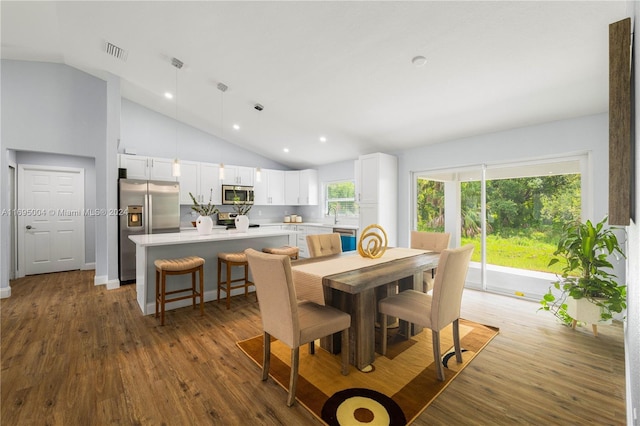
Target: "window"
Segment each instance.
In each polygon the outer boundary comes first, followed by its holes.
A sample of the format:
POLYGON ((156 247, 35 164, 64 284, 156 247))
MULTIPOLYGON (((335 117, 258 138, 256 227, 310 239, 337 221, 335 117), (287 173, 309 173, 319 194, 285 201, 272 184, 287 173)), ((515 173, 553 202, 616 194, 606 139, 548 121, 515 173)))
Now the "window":
POLYGON ((327 183, 326 188, 325 200, 326 214, 329 215, 357 217, 358 215, 358 209, 355 200, 355 185, 353 181, 338 181, 327 183))
POLYGON ((556 264, 549 268, 548 263, 557 244, 562 225, 568 221, 579 220, 587 214, 589 203, 584 197, 584 190, 589 180, 584 174, 587 169, 588 156, 580 156, 509 164, 481 165, 465 168, 415 173, 415 196, 414 229, 422 231, 450 232, 452 236, 452 247, 471 243, 475 245, 472 261, 477 262, 481 272, 472 283, 484 289, 534 298, 545 293, 548 283, 541 274, 554 274, 560 272, 556 264), (523 276, 540 278, 541 284, 521 279, 503 279, 499 274, 519 274, 523 276))

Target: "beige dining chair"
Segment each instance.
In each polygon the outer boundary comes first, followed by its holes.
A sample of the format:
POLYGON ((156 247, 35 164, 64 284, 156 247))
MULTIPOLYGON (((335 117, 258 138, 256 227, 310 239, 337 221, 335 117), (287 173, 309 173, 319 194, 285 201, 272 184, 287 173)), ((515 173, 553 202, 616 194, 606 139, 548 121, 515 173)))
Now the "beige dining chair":
MULTIPOLYGON (((440 253, 449 247, 450 241, 450 233, 438 232, 412 231, 410 238, 410 247, 416 249, 429 250, 440 253)), ((423 280, 423 290, 425 293, 433 289, 434 283, 434 279, 436 270, 434 269, 424 271, 423 280)))
MULTIPOLYGON (((472 243, 459 248, 444 250, 440 256, 432 295, 414 290, 407 290, 379 301, 379 311, 382 315, 382 323, 385 324, 389 315, 432 330, 433 354, 436 365, 437 378, 441 381, 445 380, 444 369, 441 359, 440 342, 440 331, 452 322, 453 338, 457 363, 462 363, 462 358, 459 333, 459 323, 461 300, 463 290, 472 253, 474 248, 472 243)), ((382 354, 386 356, 387 344, 387 328, 382 326, 382 354)))
POLYGON ((263 328, 263 360, 262 381, 267 380, 270 366, 270 336, 274 337, 291 348, 291 370, 287 405, 292 406, 295 401, 299 362, 299 347, 309 342, 309 352, 314 353, 313 345, 315 340, 342 331, 341 342, 342 375, 349 375, 349 328, 351 324, 350 315, 330 306, 323 306, 307 301, 298 301, 293 283, 290 257, 286 255, 276 255, 264 253, 251 249, 245 250, 256 289, 263 328))
POLYGON ((342 253, 342 247, 340 234, 336 233, 332 233, 328 234, 317 234, 307 235, 306 239, 310 257, 318 257, 342 253))

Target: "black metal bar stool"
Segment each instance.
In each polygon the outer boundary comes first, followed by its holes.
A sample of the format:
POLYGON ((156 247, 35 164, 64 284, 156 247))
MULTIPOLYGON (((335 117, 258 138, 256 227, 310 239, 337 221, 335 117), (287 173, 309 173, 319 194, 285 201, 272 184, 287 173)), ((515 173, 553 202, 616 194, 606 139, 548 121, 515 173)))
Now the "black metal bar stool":
POLYGON ((159 259, 154 262, 156 269, 156 303, 155 316, 157 319, 159 308, 161 309, 161 325, 164 325, 165 307, 166 303, 191 298, 193 299, 193 307, 196 308, 196 298, 200 297, 200 311, 202 316, 204 313, 204 286, 203 267, 205 259, 195 256, 172 259, 159 259), (191 287, 182 288, 170 291, 166 291, 166 279, 167 275, 181 275, 191 273, 191 287), (168 298, 167 295, 189 292, 189 294, 168 298), (196 273, 199 273, 199 290, 196 289, 196 273))
POLYGON ((226 308, 229 309, 230 305, 231 290, 238 288, 244 288, 245 296, 246 298, 248 295, 248 288, 255 284, 249 280, 248 273, 249 272, 248 263, 245 253, 226 253, 220 252, 218 256, 217 287, 217 293, 218 303, 220 300, 221 290, 225 292, 226 296, 226 308), (242 278, 232 279, 232 266, 244 267, 244 277, 242 278), (222 271, 223 263, 226 267, 226 277, 225 281, 222 281, 222 271), (242 284, 232 285, 232 283, 240 283, 242 284))

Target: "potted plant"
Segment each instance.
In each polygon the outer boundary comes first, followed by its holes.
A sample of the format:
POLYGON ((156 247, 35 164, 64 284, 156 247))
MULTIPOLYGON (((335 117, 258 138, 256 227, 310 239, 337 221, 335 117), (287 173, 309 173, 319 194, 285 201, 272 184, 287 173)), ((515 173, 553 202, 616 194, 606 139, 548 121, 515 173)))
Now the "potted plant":
POLYGON ((564 262, 562 273, 549 289, 540 302, 542 310, 551 312, 566 324, 575 327, 577 320, 593 323, 596 332, 595 324, 599 321, 610 321, 615 313, 621 313, 626 307, 626 286, 620 285, 615 281, 616 276, 608 271, 614 268, 608 260, 609 255, 624 256, 613 227, 605 228, 607 217, 594 226, 591 221, 567 223, 564 227, 562 236, 548 266, 564 262), (596 318, 586 318, 579 308, 573 308, 573 302, 595 304, 596 318))
POLYGON ((210 191, 210 196, 208 204, 200 204, 191 192, 188 192, 192 200, 193 204, 191 207, 192 210, 199 214, 199 216, 196 220, 196 228, 200 234, 210 234, 213 228, 213 221, 210 216, 219 212, 219 211, 212 202, 213 192, 213 188, 210 191))
POLYGON ((234 191, 233 209, 237 214, 234 220, 235 222, 236 230, 240 232, 247 232, 249 227, 249 220, 247 214, 251 209, 253 205, 241 202, 241 201, 234 191))

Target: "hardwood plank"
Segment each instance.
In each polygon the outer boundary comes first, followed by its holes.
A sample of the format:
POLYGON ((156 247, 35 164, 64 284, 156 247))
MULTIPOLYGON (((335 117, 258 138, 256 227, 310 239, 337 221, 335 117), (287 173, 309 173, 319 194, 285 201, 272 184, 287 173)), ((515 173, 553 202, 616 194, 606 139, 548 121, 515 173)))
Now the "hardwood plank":
MULTIPOLYGON (((234 342, 261 334, 259 311, 253 295, 233 297, 230 311, 214 302, 205 303, 205 316, 189 307, 167 312, 165 328, 152 316, 143 316, 137 306, 133 285, 110 291, 93 285, 93 270, 25 277, 11 282, 12 298, 0 300, 1 319, 0 423, 4 425, 43 424, 138 424, 287 425, 320 424, 302 406, 286 407, 286 392, 271 380, 261 382, 259 368, 238 349, 234 342)), ((621 323, 599 327, 599 337, 594 337, 590 327, 578 327, 575 331, 556 323, 551 315, 537 311, 537 302, 466 290, 463 297, 462 316, 471 320, 499 327, 501 332, 416 421, 415 425, 486 424, 625 424, 625 401, 623 332, 621 323)))

